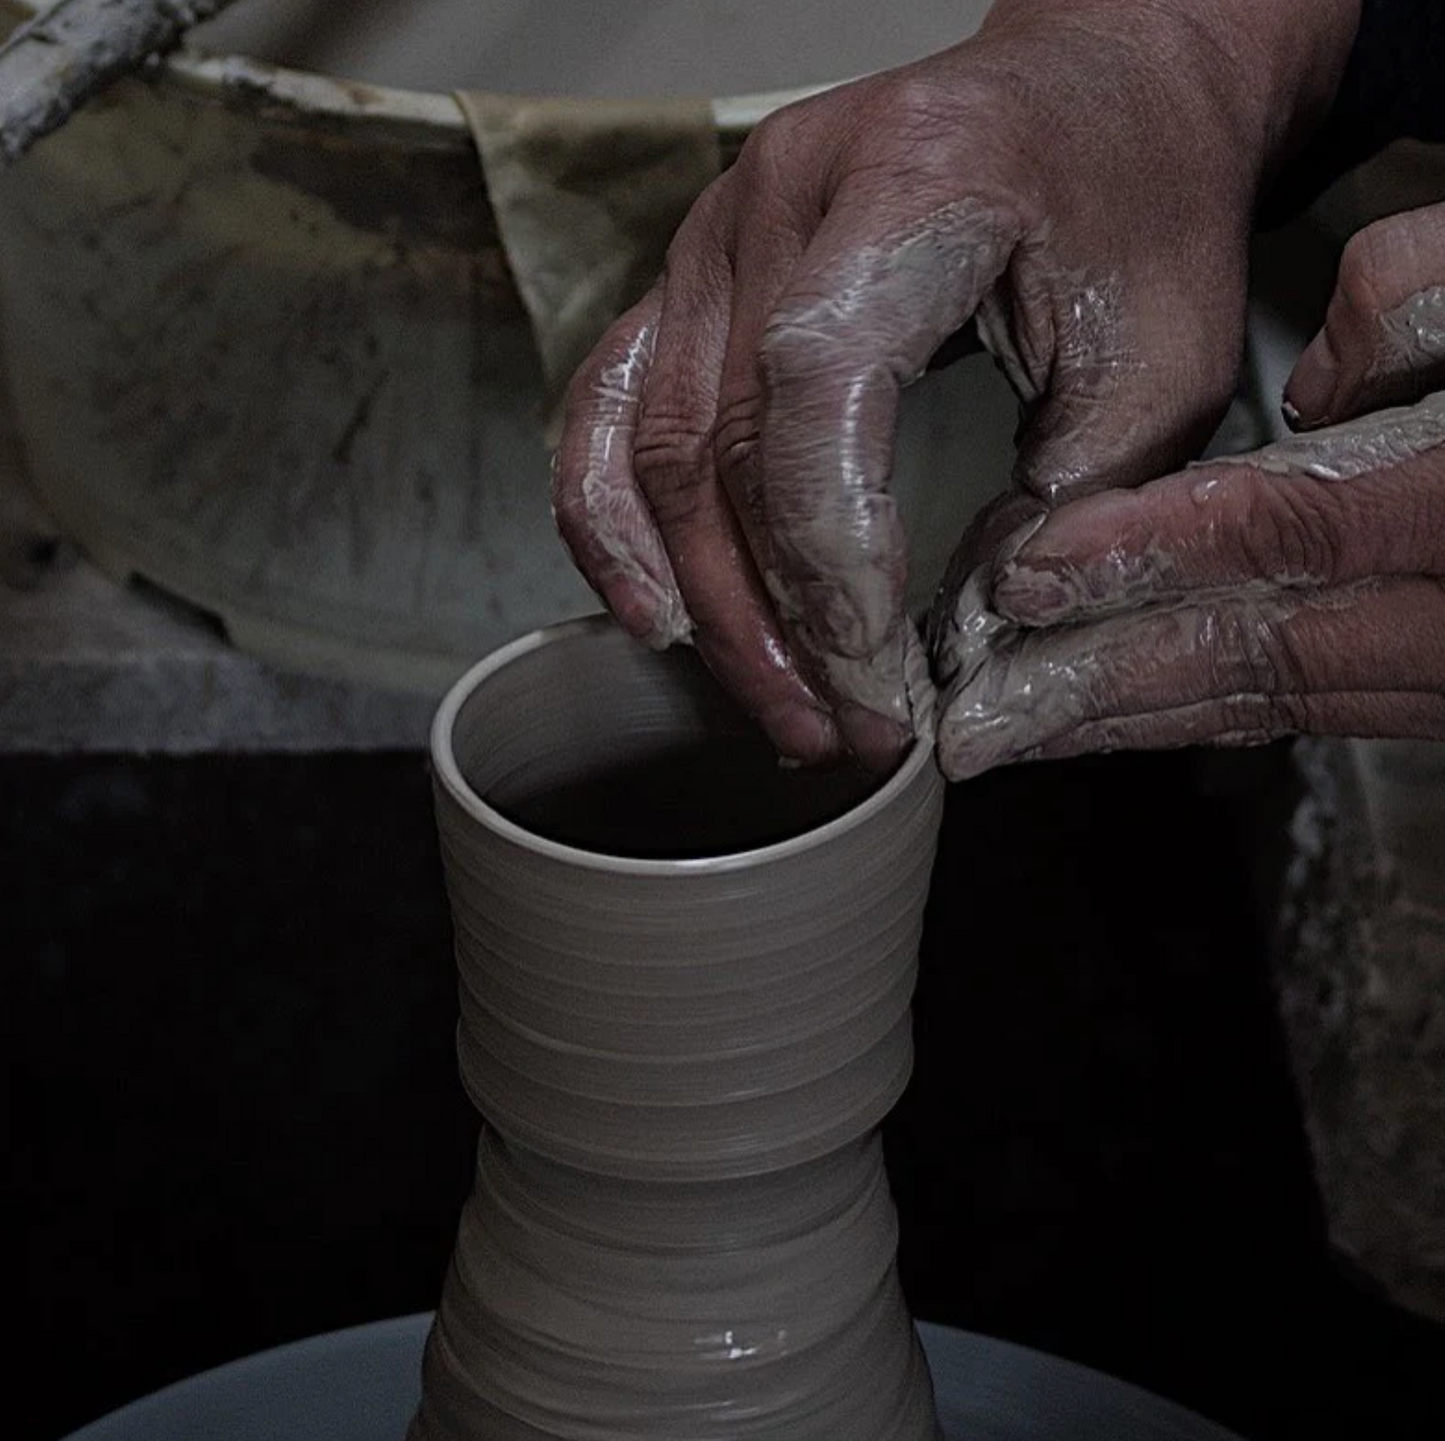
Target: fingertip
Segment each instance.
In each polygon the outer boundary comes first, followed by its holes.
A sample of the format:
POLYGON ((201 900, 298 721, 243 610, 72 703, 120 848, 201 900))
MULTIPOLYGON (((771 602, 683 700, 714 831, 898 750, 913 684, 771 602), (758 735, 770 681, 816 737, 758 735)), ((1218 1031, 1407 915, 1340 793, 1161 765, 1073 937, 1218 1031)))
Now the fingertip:
POLYGON ((1037 549, 1032 544, 1051 517, 1051 512, 1046 508, 1041 507, 1036 510, 1030 509, 1026 512, 1026 518, 1011 531, 1006 534, 998 546, 995 563, 996 572, 1001 573, 1017 561, 1030 549, 1037 549))
POLYGON ((1009 763, 1023 754, 1023 747, 1012 745, 994 733, 996 728, 985 723, 961 722, 952 718, 940 727, 936 747, 939 767, 948 783, 964 782, 1009 763))
POLYGON ((1003 619, 1021 626, 1036 628, 1057 623, 1078 608, 1080 600, 1078 584, 1070 584, 1066 576, 1055 570, 1015 564, 1010 566, 994 580, 993 599, 995 612, 1003 619))
POLYGON ((946 782, 954 784, 966 781, 981 773, 985 767, 979 763, 978 759, 968 746, 957 744, 940 734, 935 748, 937 763, 946 782))
POLYGON ((850 703, 840 706, 837 715, 837 727, 847 748, 864 768, 879 774, 885 774, 895 769, 913 742, 912 732, 898 722, 859 705, 850 703))
POLYGON ((1285 386, 1282 409, 1292 429, 1310 429, 1328 424, 1335 408, 1333 402, 1340 379, 1339 361, 1327 330, 1322 329, 1314 338, 1298 360, 1285 386))
POLYGON ((1025 625, 1048 624, 1074 607, 1076 599, 1075 588, 1069 587, 1060 571, 1050 543, 1039 539, 1040 533, 1055 513, 1046 510, 1024 523, 1000 545, 993 563, 990 578, 990 599, 994 612, 1006 620, 1025 625))
POLYGON ((827 712, 805 705, 789 703, 771 707, 757 715, 757 720, 785 762, 804 765, 819 765, 840 759, 847 751, 833 718, 827 712))

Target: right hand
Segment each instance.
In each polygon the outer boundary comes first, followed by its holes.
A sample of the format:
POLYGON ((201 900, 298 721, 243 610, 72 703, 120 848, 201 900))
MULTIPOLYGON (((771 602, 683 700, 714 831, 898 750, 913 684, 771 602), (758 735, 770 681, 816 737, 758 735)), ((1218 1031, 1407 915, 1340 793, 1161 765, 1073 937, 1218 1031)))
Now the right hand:
POLYGON ((559 528, 581 570, 632 634, 662 645, 687 637, 787 756, 819 761, 847 749, 879 768, 892 763, 931 705, 920 644, 904 608, 906 556, 898 510, 888 492, 899 394, 971 320, 1025 404, 1015 479, 1040 511, 1070 494, 1142 482, 1189 459, 1219 421, 1234 387, 1243 341, 1247 240, 1260 179, 1327 97, 1352 35, 1357 0, 1000 0, 977 37, 948 51, 787 107, 758 127, 735 166, 706 192, 678 232, 660 284, 610 330, 574 379, 555 471, 559 528))
POLYGON ((952 613, 934 617, 935 642, 956 647, 937 748, 944 774, 959 780, 1000 764, 1124 748, 1255 744, 1293 733, 1445 739, 1445 327, 1445 204, 1382 219, 1357 235, 1346 249, 1328 318, 1289 378, 1286 408, 1304 432, 1255 452, 1199 464, 1126 493, 1097 494, 1063 507, 1021 533, 1008 502, 985 510, 965 542, 970 579, 952 613))

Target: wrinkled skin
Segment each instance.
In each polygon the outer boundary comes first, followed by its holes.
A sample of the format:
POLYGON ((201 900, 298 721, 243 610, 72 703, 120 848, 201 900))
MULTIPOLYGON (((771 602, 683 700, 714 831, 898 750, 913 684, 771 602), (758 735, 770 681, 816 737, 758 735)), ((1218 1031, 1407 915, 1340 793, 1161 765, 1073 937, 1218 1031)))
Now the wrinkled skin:
POLYGON ((784 109, 754 132, 735 167, 706 192, 677 234, 660 284, 613 327, 573 380, 555 469, 554 502, 560 530, 579 567, 627 629, 656 646, 688 639, 788 756, 815 762, 849 749, 873 766, 888 767, 914 732, 928 733, 934 703, 923 650, 904 608, 907 557, 898 513, 888 490, 899 392, 971 326, 1006 371, 1025 406, 1015 483, 1043 504, 1160 475, 1198 452, 1231 398, 1242 348, 1247 236, 1259 184, 1326 106, 1357 18, 1358 0, 1000 0, 979 35, 954 49, 784 109))
POLYGON ((1300 434, 1250 455, 1190 468, 1133 490, 1084 497, 1047 514, 1015 496, 977 522, 957 561, 961 589, 933 617, 934 647, 948 669, 938 747, 947 774, 958 779, 1008 761, 1120 748, 1261 742, 1290 732, 1445 739, 1445 391, 1445 205, 1382 220, 1356 236, 1347 249, 1325 326, 1300 359, 1286 389, 1285 412, 1300 434))

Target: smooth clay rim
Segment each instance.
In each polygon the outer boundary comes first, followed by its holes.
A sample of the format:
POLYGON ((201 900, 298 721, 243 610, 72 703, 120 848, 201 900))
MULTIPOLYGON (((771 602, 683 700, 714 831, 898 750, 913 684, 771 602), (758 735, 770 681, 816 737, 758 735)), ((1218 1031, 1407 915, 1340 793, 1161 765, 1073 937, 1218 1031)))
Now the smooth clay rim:
POLYGON ((434 773, 449 795, 470 818, 501 838, 533 854, 575 868, 615 875, 656 878, 685 875, 724 874, 794 858, 835 840, 870 821, 911 787, 923 769, 933 763, 932 747, 915 741, 900 767, 863 801, 836 818, 788 839, 752 849, 712 856, 680 859, 649 859, 609 855, 564 844, 538 835, 513 822, 478 795, 464 778, 452 744, 455 723, 464 705, 492 677, 523 656, 576 635, 609 632, 616 624, 606 615, 594 615, 537 629, 500 648, 465 672, 445 695, 434 717, 429 741, 434 773))

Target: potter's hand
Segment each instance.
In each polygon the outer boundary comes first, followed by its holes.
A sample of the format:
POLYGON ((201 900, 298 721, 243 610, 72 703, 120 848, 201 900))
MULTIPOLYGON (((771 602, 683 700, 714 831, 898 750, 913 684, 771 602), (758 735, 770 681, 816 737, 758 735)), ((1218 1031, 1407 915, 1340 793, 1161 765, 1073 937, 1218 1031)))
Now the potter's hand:
POLYGON ((1445 384, 1445 205, 1381 222, 1358 235, 1346 252, 1327 324, 1300 360, 1287 388, 1286 412, 1306 433, 1229 462, 1203 464, 1132 491, 1084 497, 1043 518, 1020 496, 996 508, 973 528, 970 556, 958 561, 960 594, 934 617, 935 654, 947 677, 938 742, 946 771, 957 779, 1010 760, 1131 747, 1166 747, 1198 742, 1245 744, 1295 732, 1445 738, 1445 391, 1426 393, 1445 384))
POLYGON ((553 492, 560 530, 581 569, 629 631, 660 646, 687 637, 787 755, 820 760, 846 746, 873 765, 888 764, 931 697, 917 638, 904 612, 905 540, 888 486, 899 392, 971 318, 1027 405, 1017 479, 1042 498, 1140 481, 1180 463, 1206 439, 1231 395, 1241 346, 1246 235, 1260 174, 1322 106, 1347 49, 1358 0, 1155 0, 1000 0, 978 37, 950 51, 786 108, 757 128, 734 168, 707 191, 678 232, 661 283, 609 332, 573 381, 553 492))

